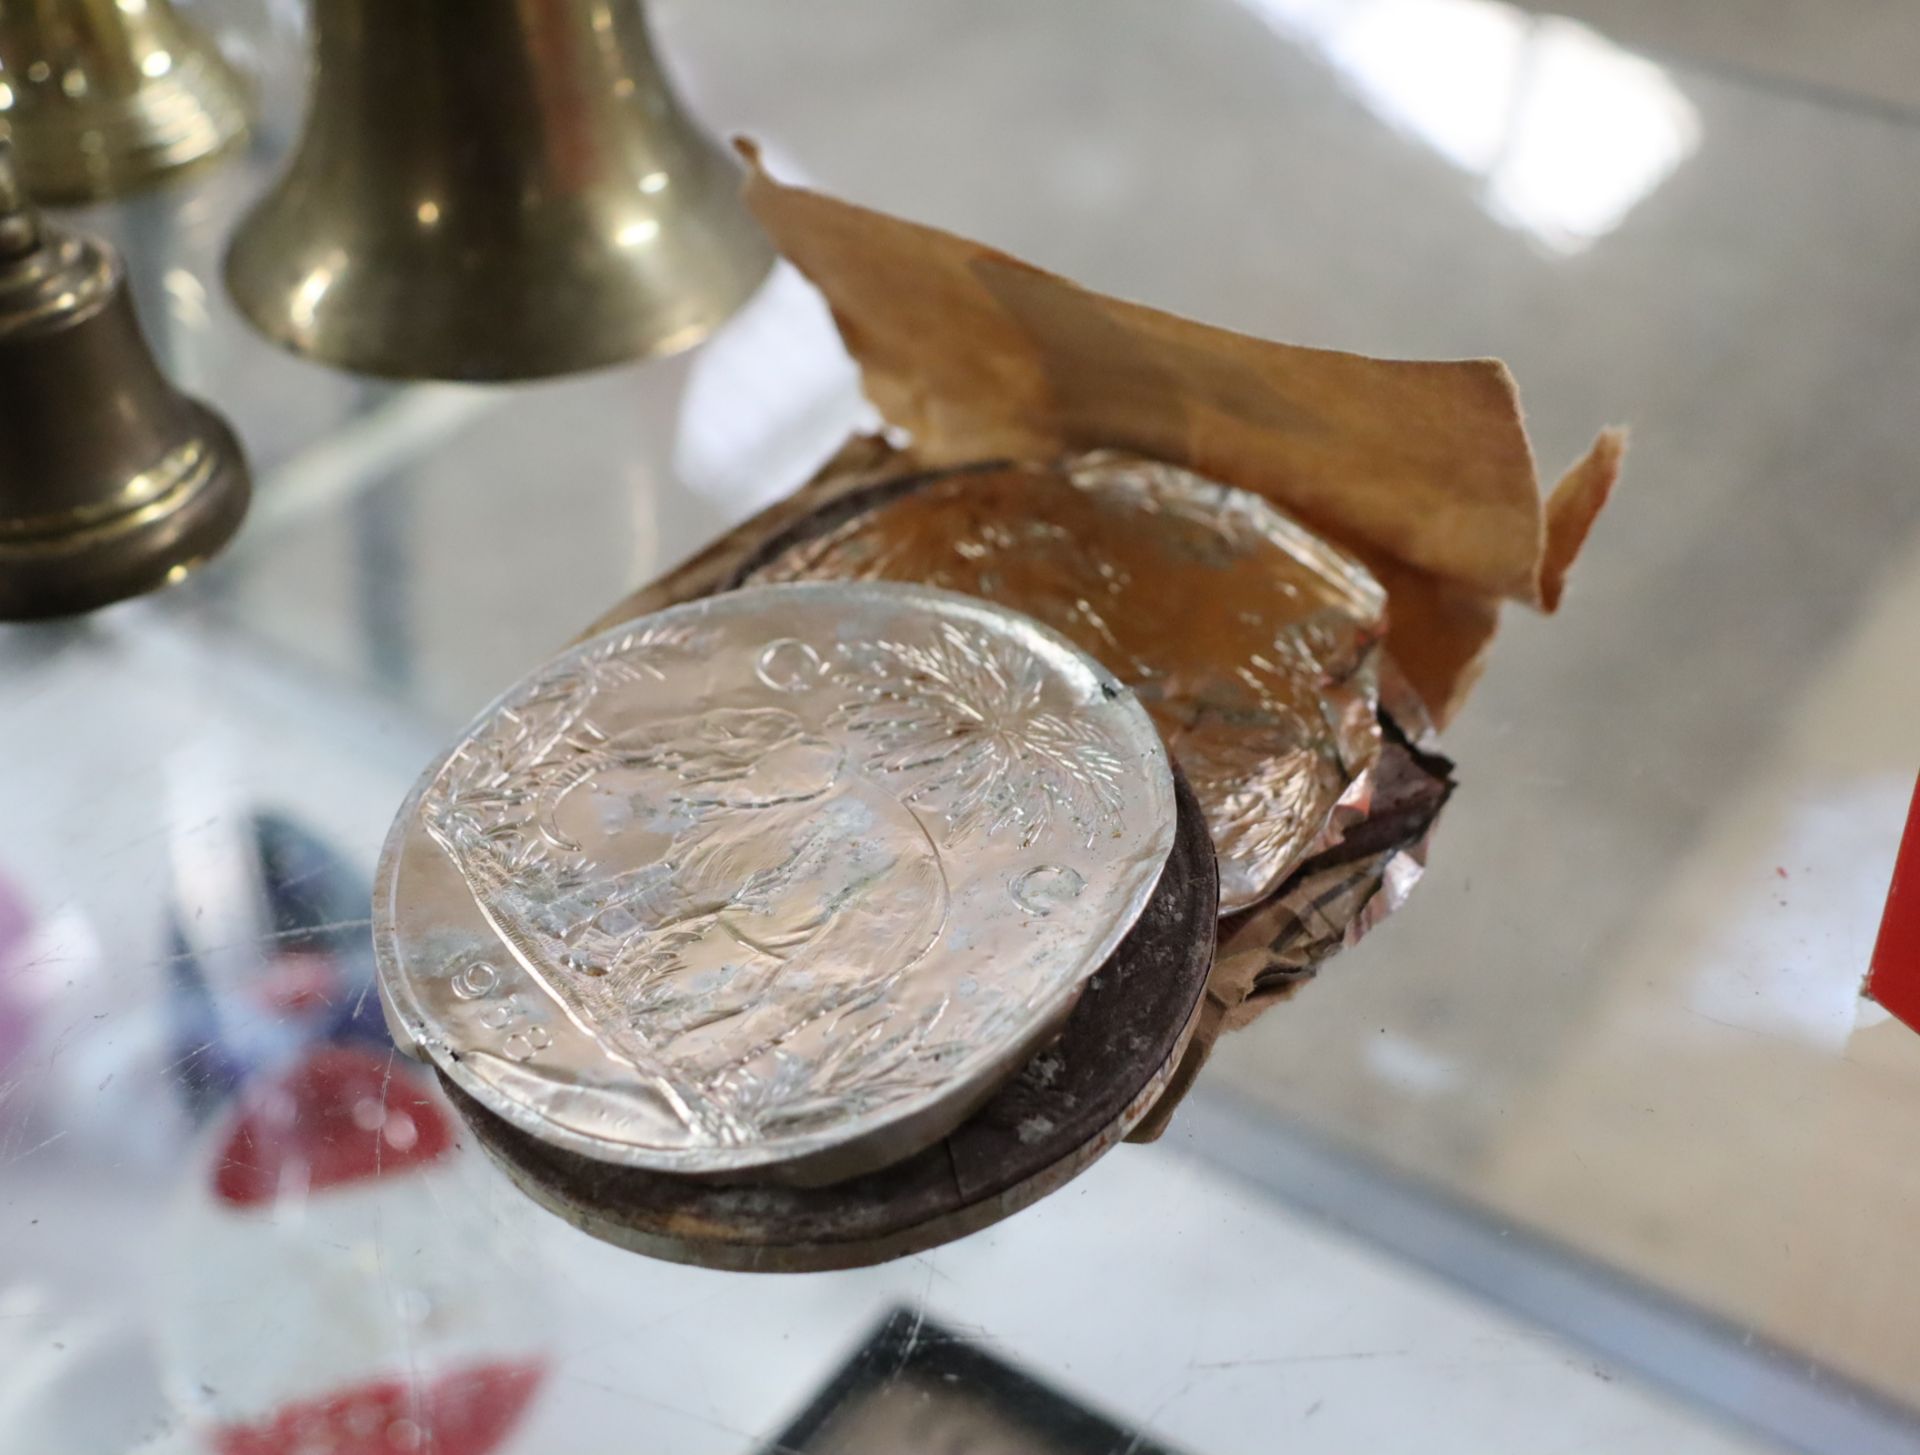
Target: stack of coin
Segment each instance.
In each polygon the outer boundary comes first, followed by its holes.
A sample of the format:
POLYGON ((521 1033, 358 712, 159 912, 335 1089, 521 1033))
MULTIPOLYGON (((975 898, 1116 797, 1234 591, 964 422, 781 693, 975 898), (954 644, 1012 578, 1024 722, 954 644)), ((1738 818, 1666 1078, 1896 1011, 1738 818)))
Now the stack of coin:
POLYGON ((1214 942, 1216 886, 1204 825, 1136 694, 1071 642, 1023 613, 919 585, 811 582, 740 589, 622 624, 557 656, 487 709, 417 787, 391 830, 376 883, 375 928, 383 1002, 397 1043, 432 1060, 480 1140, 530 1192, 599 1235, 666 1256, 733 1267, 822 1267, 874 1261, 984 1225, 1068 1177, 1137 1122, 1177 1063, 1198 1013, 1214 942))
POLYGON ((397 1041, 434 1061, 481 1143, 529 1193, 596 1235, 658 1255, 729 1268, 825 1268, 893 1257, 985 1225, 1060 1184, 1125 1134, 1154 1135, 1219 1034, 1289 991, 1405 897, 1450 784, 1447 762, 1422 747, 1421 711, 1384 656, 1386 595, 1364 565, 1255 495, 1138 457, 1098 453, 1049 464, 990 462, 843 488, 781 528, 741 526, 700 596, 614 626, 554 659, 489 709, 422 782, 391 833, 375 899, 382 991, 397 1041))

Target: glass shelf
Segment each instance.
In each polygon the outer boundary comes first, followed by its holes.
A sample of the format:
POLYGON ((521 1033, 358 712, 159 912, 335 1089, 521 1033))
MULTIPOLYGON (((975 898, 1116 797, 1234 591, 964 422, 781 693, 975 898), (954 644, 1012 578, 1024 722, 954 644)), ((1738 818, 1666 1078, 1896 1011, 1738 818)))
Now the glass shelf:
MULTIPOLYGON (((366 881, 389 818, 419 769, 469 714, 616 599, 790 488, 869 415, 819 299, 786 268, 714 341, 684 358, 514 389, 382 386, 281 355, 240 326, 218 283, 223 238, 284 150, 298 111, 285 84, 250 156, 138 201, 75 215, 126 247, 144 320, 175 376, 230 416, 256 465, 255 511, 230 552, 180 588, 73 623, 0 630, 0 1281, 0 1451, 195 1450, 349 1390, 391 1441, 520 1421, 498 1449, 751 1451, 775 1436, 897 1306, 1167 1446, 1197 1451, 1546 1448, 1555 1441, 1655 1450, 1920 1449, 1915 1175, 1905 1136, 1920 1100, 1920 1039, 1856 1001, 1916 763, 1920 439, 1911 427, 1920 331, 1920 130, 1910 121, 1652 62, 1575 25, 1484 0, 997 0, 958 8, 928 0, 671 0, 656 13, 663 44, 708 124, 761 137, 781 175, 984 239, 1099 288, 1270 337, 1403 356, 1501 355, 1514 366, 1549 477, 1609 421, 1635 428, 1626 477, 1553 622, 1514 612, 1480 691, 1446 740, 1463 780, 1412 904, 1290 1003, 1226 1042, 1161 1144, 1121 1148, 1061 1194, 959 1245, 869 1272, 774 1278, 675 1269, 596 1245, 528 1204, 476 1153, 259 1209, 220 1193, 251 1085, 307 1105, 284 1079, 318 1037, 342 1051, 336 1089, 390 1058, 367 1003, 366 881)), ((241 37, 289 76, 294 35, 283 4, 241 37)))

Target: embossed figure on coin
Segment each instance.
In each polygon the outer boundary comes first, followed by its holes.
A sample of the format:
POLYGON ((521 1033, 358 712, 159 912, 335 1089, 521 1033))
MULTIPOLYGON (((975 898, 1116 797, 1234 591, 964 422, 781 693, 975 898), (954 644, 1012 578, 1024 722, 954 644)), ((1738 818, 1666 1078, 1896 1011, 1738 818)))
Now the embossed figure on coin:
POLYGON ((640 863, 643 867, 595 878, 593 914, 554 926, 567 946, 561 959, 591 1016, 636 1060, 664 1042, 682 1068, 707 1078, 749 1061, 812 1019, 879 990, 922 957, 946 918, 946 888, 936 848, 915 815, 898 799, 847 765, 845 750, 781 710, 729 708, 614 733, 597 748, 601 770, 560 793, 542 829, 550 841, 594 866, 640 863))
MULTIPOLYGON (((808 643, 783 638, 753 656, 752 682, 706 693, 694 710, 648 684, 698 672, 711 645, 697 633, 639 630, 621 635, 534 678, 465 741, 420 800, 422 825, 458 869, 488 923, 576 1026, 651 1081, 697 1141, 733 1145, 841 1112, 848 1100, 900 1092, 966 1046, 946 1043, 947 993, 893 997, 943 935, 953 902, 943 856, 971 839, 989 838, 1007 846, 1004 903, 1041 917, 1081 893, 1081 873, 1022 852, 1050 833, 1086 847, 1111 835, 1125 768, 1104 727, 1060 711, 1039 663, 982 634, 944 622, 922 639, 808 643)), ((502 1035, 495 1053, 531 1064, 554 1042, 543 1027, 480 1019, 502 1035)), ((452 995, 469 1001, 495 984, 471 962, 453 978, 452 995)))

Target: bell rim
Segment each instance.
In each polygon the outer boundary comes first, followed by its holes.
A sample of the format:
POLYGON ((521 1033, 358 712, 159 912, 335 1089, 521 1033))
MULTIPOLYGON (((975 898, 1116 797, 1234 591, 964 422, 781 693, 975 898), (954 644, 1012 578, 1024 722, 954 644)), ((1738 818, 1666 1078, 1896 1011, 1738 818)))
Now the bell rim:
MULTIPOLYGON (((306 361, 361 376, 395 383, 418 382, 501 385, 569 377, 669 358, 698 346, 736 315, 765 284, 779 259, 770 241, 762 240, 752 256, 726 271, 724 288, 714 288, 704 295, 705 306, 693 320, 674 327, 638 329, 599 348, 582 347, 570 357, 559 356, 530 363, 512 358, 513 350, 505 345, 484 351, 420 348, 418 339, 435 335, 432 327, 385 336, 386 347, 364 348, 302 336, 279 305, 287 290, 260 285, 247 256, 248 230, 244 222, 229 244, 222 265, 223 282, 230 301, 260 336, 283 352, 306 361)), ((593 336, 583 333, 578 341, 590 344, 593 336)))
POLYGON ((210 468, 196 480, 186 481, 177 493, 68 531, 17 542, 0 543, 0 621, 25 622, 76 616, 178 582, 214 557, 234 536, 246 516, 252 492, 250 473, 236 438, 223 419, 196 400, 186 402, 208 448, 210 468))
POLYGON ((191 68, 166 88, 161 102, 150 89, 119 101, 92 103, 93 120, 83 121, 76 108, 38 106, 21 110, 7 119, 6 132, 15 141, 17 162, 29 192, 41 202, 65 207, 101 202, 140 193, 192 175, 244 148, 252 136, 258 101, 253 86, 216 51, 195 55, 191 68), (107 135, 109 144, 89 150, 81 138, 107 135))

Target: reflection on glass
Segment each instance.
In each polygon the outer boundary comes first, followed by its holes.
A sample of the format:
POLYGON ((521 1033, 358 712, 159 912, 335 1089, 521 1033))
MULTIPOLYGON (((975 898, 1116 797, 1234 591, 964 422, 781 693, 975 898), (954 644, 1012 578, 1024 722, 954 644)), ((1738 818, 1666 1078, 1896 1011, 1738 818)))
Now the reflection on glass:
POLYGON ((778 265, 761 291, 691 359, 671 456, 674 473, 692 492, 721 506, 728 519, 738 519, 786 492, 857 429, 877 427, 878 417, 860 395, 857 370, 840 341, 824 302, 789 264, 778 265))
POLYGON ((546 1363, 530 1272, 503 1257, 456 1137, 454 1116, 420 1069, 395 1057, 372 989, 365 875, 291 815, 247 808, 213 766, 186 757, 171 765, 177 805, 170 845, 173 884, 166 1012, 172 1045, 165 1075, 201 1130, 181 1152, 153 1333, 161 1380, 174 1407, 217 1455, 425 1451, 485 1455, 508 1440, 544 1382, 546 1363))
POLYGON ((1243 0, 1279 31, 1317 49, 1370 109, 1479 181, 1478 198, 1491 216, 1561 254, 1575 254, 1614 229, 1699 146, 1699 115, 1662 67, 1569 20, 1538 16, 1493 0, 1243 0))
POLYGON ((1675 962, 1685 967, 1684 1004, 1688 1014, 1674 1021, 1677 1033, 1696 1046, 1724 1046, 1729 1027, 1783 1043, 1769 1048, 1782 1058, 1801 1047, 1834 1056, 1845 1052, 1857 1028, 1879 1024, 1885 1012, 1859 995, 1886 891, 1888 836, 1868 831, 1870 826, 1897 822, 1908 786, 1905 772, 1892 771, 1831 783, 1822 792, 1779 803, 1768 823, 1742 817, 1689 865, 1696 879, 1688 884, 1698 909, 1674 895, 1674 912, 1681 928, 1668 939, 1691 950, 1675 962), (1809 892, 1803 877, 1817 868, 1819 893, 1809 892))

